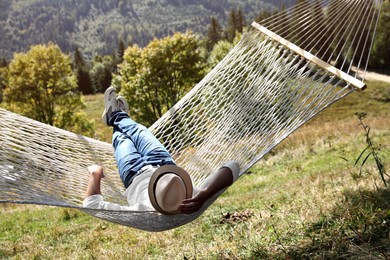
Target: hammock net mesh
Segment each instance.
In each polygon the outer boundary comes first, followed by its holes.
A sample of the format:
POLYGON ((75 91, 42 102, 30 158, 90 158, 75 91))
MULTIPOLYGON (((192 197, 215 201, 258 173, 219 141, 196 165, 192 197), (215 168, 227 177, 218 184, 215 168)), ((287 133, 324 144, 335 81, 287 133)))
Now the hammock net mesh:
MULTIPOLYGON (((228 160, 237 160, 241 168, 241 175, 284 139, 306 122, 330 105, 354 91, 356 87, 355 81, 334 72, 330 67, 354 76, 358 75, 359 70, 365 71, 372 39, 379 14, 380 1, 346 1, 339 0, 323 5, 322 1, 308 1, 277 14, 260 23, 289 42, 294 42, 299 48, 312 53, 329 67, 325 67, 314 60, 298 54, 287 45, 254 28, 245 33, 241 40, 215 68, 168 112, 149 128, 159 138, 172 154, 177 164, 188 170, 196 186, 228 160), (296 16, 300 18, 287 25, 286 21, 296 16), (320 19, 327 19, 326 26, 319 23, 320 19), (344 23, 337 22, 342 16, 344 23)), ((4 110, 0 108, 0 202, 39 204, 77 208, 102 219, 148 231, 162 231, 185 224, 199 216, 222 192, 210 199, 199 212, 189 215, 166 216, 155 212, 112 211, 81 208, 88 180, 87 165, 102 164, 106 175, 102 183, 102 192, 106 200, 123 205, 127 203, 110 144, 59 129, 4 110)))

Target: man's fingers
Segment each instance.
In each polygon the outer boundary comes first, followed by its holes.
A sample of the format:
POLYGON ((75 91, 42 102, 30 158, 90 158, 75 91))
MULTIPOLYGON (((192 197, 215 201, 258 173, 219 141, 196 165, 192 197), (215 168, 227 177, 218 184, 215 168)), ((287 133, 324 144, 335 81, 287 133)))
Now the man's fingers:
POLYGON ((192 199, 188 199, 184 201, 183 201, 181 205, 180 206, 180 211, 183 213, 187 214, 195 212, 199 209, 201 205, 200 205, 194 201, 190 200, 192 199))
POLYGON ((180 204, 187 204, 191 203, 196 199, 192 198, 190 198, 182 200, 182 203, 180 204))
POLYGON ((190 214, 196 212, 198 209, 198 207, 192 207, 188 208, 180 208, 181 213, 188 214, 190 214))

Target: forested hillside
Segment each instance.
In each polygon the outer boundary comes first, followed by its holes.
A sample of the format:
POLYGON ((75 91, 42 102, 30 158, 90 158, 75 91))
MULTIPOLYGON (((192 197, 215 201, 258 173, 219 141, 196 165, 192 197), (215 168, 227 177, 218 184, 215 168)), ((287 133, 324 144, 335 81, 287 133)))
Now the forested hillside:
POLYGON ((59 1, 45 0, 0 0, 0 56, 8 59, 12 58, 12 52, 24 52, 32 45, 41 43, 54 42, 65 52, 72 52, 78 47, 88 57, 110 54, 117 49, 120 41, 127 45, 136 43, 140 46, 145 46, 155 37, 160 38, 178 32, 185 32, 187 29, 205 36, 211 17, 215 17, 222 26, 226 24, 228 14, 232 9, 241 10, 248 22, 252 21, 263 10, 271 11, 280 6, 291 6, 296 0, 251 0, 247 1, 239 0, 109 0, 63 0, 59 1))

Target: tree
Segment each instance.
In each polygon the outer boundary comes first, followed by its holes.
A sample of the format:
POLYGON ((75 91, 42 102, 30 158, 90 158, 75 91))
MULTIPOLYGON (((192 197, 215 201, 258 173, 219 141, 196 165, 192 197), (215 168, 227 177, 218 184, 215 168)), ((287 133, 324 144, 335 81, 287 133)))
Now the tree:
POLYGON ((130 112, 135 119, 144 124, 149 125, 153 123, 169 109, 191 88, 203 77, 203 71, 204 67, 201 62, 202 57, 199 49, 200 43, 197 37, 193 34, 188 32, 184 34, 178 32, 172 36, 161 39, 155 39, 142 49, 135 45, 128 47, 124 56, 124 60, 119 66, 119 74, 114 77, 114 85, 120 88, 120 92, 131 103, 130 112))
POLYGON ((266 19, 272 16, 274 13, 265 9, 263 10, 256 16, 255 21, 261 21, 266 19))
POLYGON ((227 25, 225 29, 226 39, 227 40, 230 42, 232 42, 235 36, 237 29, 237 17, 236 10, 232 9, 229 14, 228 16, 227 25))
MULTIPOLYGON (((294 6, 293 13, 293 18, 291 22, 294 29, 298 28, 302 28, 309 25, 306 24, 311 20, 311 12, 312 11, 307 8, 302 8, 302 6, 307 6, 309 5, 308 0, 298 0, 296 5, 294 6), (305 20, 307 19, 308 21, 305 20)), ((290 41, 296 44, 305 49, 305 48, 306 47, 301 45, 307 40, 307 30, 303 30, 301 29, 297 31, 294 31, 294 35, 292 40, 291 38, 290 41)), ((285 22, 286 18, 280 16, 279 21, 282 25, 284 23, 283 27, 284 29, 287 25, 283 22, 285 22)), ((287 33, 282 33, 281 37, 287 37, 285 36, 289 34, 286 32, 287 33)))
POLYGON ((8 65, 8 64, 7 60, 3 57, 4 58, 0 58, 0 67, 7 67, 8 65))
POLYGON ((239 33, 243 33, 243 30, 246 25, 245 17, 244 16, 241 9, 239 9, 236 16, 236 29, 239 33))
MULTIPOLYGON (((343 15, 339 16, 336 12, 328 12, 327 19, 326 21, 330 29, 328 40, 326 44, 331 52, 333 55, 338 57, 336 60, 335 67, 340 68, 343 64, 345 57, 346 53, 343 52, 343 49, 346 44, 348 39, 345 37, 349 34, 345 33, 349 26, 344 26, 351 23, 350 21, 357 15, 353 12, 354 8, 353 9, 354 2, 346 2, 343 8, 343 15)), ((330 0, 329 5, 329 10, 337 10, 339 7, 339 1, 335 0, 330 0)), ((336 57, 329 57, 334 60, 336 57)))
POLYGON ((207 49, 210 50, 214 47, 214 45, 222 39, 222 34, 223 30, 217 19, 215 17, 211 17, 211 23, 208 29, 207 35, 207 39, 206 46, 207 44, 207 49))
POLYGON ((84 94, 91 94, 95 92, 95 91, 92 87, 92 82, 91 77, 89 73, 88 65, 87 65, 79 48, 75 48, 74 59, 74 70, 76 74, 77 79, 78 89, 84 94))
POLYGON ((107 56, 95 56, 90 74, 91 78, 92 84, 93 89, 98 92, 103 92, 111 85, 113 68, 113 63, 115 62, 111 56, 105 55, 107 56))
POLYGON ((234 45, 226 40, 222 40, 217 43, 212 50, 208 59, 209 68, 211 69, 217 65, 229 52, 234 46, 234 45))
POLYGON ((311 48, 313 53, 315 52, 317 57, 319 57, 324 60, 328 59, 330 54, 328 49, 327 46, 327 40, 329 37, 329 33, 327 28, 326 27, 326 19, 323 11, 321 7, 321 0, 316 0, 315 3, 315 7, 313 11, 311 24, 310 27, 315 29, 313 33, 315 35, 321 32, 321 36, 318 41, 315 42, 311 44, 311 48))
POLYGON ((245 24, 245 19, 240 8, 239 10, 232 9, 229 14, 228 17, 227 25, 225 30, 226 38, 229 42, 233 41, 235 37, 237 32, 242 34, 245 24))
POLYGON ((9 65, 7 76, 7 85, 4 91, 4 101, 8 109, 44 123, 70 130, 83 130, 85 134, 92 135, 92 125, 82 114, 77 111, 84 107, 80 96, 77 92, 77 87, 76 78, 72 70, 70 57, 62 53, 57 45, 50 43, 47 45, 38 45, 34 46, 26 53, 21 53, 15 54, 13 59, 9 65))
POLYGON ((371 67, 387 69, 389 70, 390 66, 390 54, 389 50, 390 42, 390 2, 387 1, 382 3, 381 15, 377 29, 372 52, 372 56, 370 62, 371 67))
POLYGON ((216 66, 231 50, 232 48, 238 44, 242 37, 242 33, 237 33, 232 43, 226 40, 222 40, 217 43, 212 50, 209 56, 207 61, 208 65, 208 70, 210 70, 216 66))
POLYGON ((76 48, 74 52, 73 67, 76 68, 81 67, 85 67, 86 65, 83 55, 80 50, 79 48, 76 48))
POLYGON ((125 44, 122 38, 119 41, 118 51, 118 55, 119 63, 123 61, 123 57, 125 50, 126 49, 125 44))
POLYGON ((363 11, 362 16, 358 18, 351 16, 352 21, 356 21, 351 29, 353 31, 359 33, 359 37, 354 37, 350 39, 353 50, 356 55, 351 57, 352 53, 353 52, 349 53, 349 58, 354 65, 367 64, 370 51, 370 47, 372 42, 371 28, 370 23, 373 20, 375 11, 376 5, 374 0, 365 0, 361 8, 363 11), (367 41, 363 40, 367 38, 367 41))
POLYGON ((8 64, 7 60, 5 58, 1 58, 0 61, 0 104, 3 100, 3 91, 6 85, 6 75, 8 64))
POLYGON ((77 78, 78 88, 83 94, 87 94, 86 95, 95 93, 95 89, 93 89, 92 84, 91 76, 88 69, 85 67, 78 67, 80 68, 76 68, 75 71, 77 78))

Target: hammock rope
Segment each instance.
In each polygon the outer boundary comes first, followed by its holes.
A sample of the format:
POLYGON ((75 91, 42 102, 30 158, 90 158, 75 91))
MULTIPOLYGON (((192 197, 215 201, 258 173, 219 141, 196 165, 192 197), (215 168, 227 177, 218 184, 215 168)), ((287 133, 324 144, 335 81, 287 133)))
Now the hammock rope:
MULTIPOLYGON (((253 27, 215 68, 170 110, 150 127, 151 131, 163 142, 178 164, 189 172, 196 186, 228 160, 235 160, 239 162, 241 170, 240 176, 289 135, 324 109, 364 85, 352 71, 352 65, 357 64, 355 71, 366 71, 369 51, 379 15, 381 0, 339 0, 329 2, 326 6, 320 1, 308 1, 263 20, 260 25, 254 22, 253 27), (285 23, 293 17, 300 17, 293 22, 285 23), (318 26, 319 21, 328 21, 318 26)), ((166 216, 156 212, 116 211, 100 210, 81 208, 88 180, 87 166, 96 163, 103 165, 106 177, 102 183, 102 192, 106 200, 123 205, 127 204, 123 186, 118 174, 111 144, 89 138, 34 121, 0 108, 0 202, 39 204, 76 208, 96 217, 120 224, 148 231, 159 231, 171 229, 187 223, 198 217, 223 191, 209 200, 199 212, 189 215, 166 216)))

